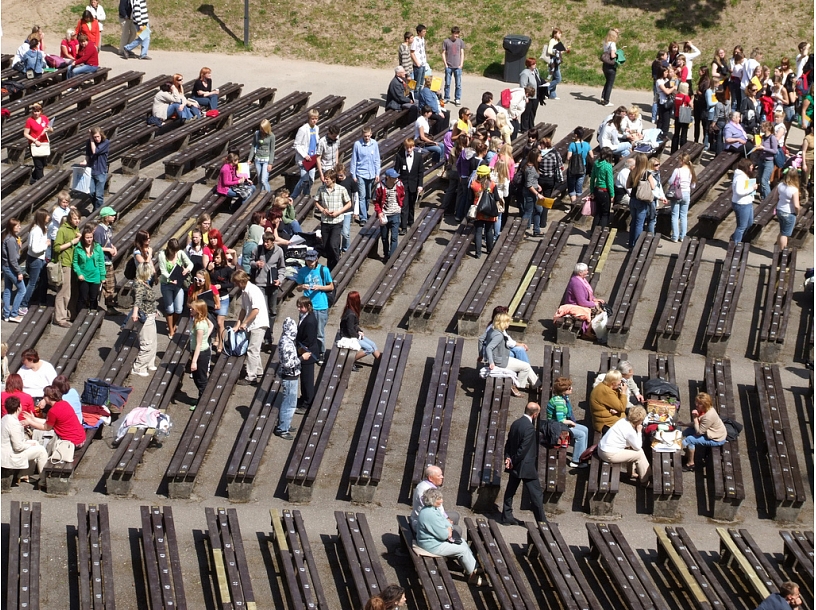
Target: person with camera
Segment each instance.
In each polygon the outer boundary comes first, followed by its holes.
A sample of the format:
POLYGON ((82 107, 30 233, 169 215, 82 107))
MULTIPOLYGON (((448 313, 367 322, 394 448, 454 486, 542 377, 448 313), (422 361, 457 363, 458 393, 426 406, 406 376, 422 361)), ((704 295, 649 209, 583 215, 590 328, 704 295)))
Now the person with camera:
POLYGON ((605 428, 610 428, 625 417, 628 400, 629 389, 619 370, 611 370, 606 375, 603 382, 594 387, 590 395, 590 405, 594 429, 598 432, 604 432, 605 428))

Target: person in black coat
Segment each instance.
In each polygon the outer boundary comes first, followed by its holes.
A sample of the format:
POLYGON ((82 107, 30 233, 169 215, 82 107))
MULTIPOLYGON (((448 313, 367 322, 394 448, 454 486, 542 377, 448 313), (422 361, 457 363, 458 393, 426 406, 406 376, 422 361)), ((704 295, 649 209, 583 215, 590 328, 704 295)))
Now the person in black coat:
POLYGON ((405 140, 403 148, 398 151, 395 158, 394 168, 399 172, 401 181, 405 189, 405 200, 402 208, 399 234, 404 235, 414 222, 416 202, 423 189, 424 172, 422 155, 415 146, 415 141, 412 137, 405 140))
POLYGON ((307 297, 300 297, 297 301, 297 308, 300 314, 296 339, 296 347, 301 363, 301 395, 297 411, 301 414, 311 407, 315 394, 314 369, 320 349, 317 337, 317 319, 313 310, 311 300, 307 297))
POLYGON ((540 412, 540 405, 534 402, 526 404, 524 415, 511 425, 505 447, 505 469, 510 475, 503 500, 502 523, 506 525, 515 525, 520 523, 513 517, 513 499, 519 484, 523 482, 528 491, 533 505, 532 509, 536 522, 546 521, 543 508, 543 493, 540 485, 536 463, 537 449, 535 420, 540 412))
POLYGON ((395 69, 395 75, 389 84, 386 99, 386 109, 398 111, 405 109, 409 109, 414 103, 408 92, 405 69, 400 66, 395 69))

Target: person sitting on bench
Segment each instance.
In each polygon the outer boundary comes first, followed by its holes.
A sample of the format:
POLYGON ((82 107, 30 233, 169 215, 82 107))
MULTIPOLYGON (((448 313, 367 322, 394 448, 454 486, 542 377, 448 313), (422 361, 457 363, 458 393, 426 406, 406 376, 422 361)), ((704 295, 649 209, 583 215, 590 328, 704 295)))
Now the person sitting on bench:
POLYGON ((628 387, 619 370, 611 370, 605 376, 603 382, 594 387, 590 395, 590 405, 594 427, 597 432, 604 433, 606 427, 612 427, 624 417, 628 402, 628 387))
POLYGON ((53 431, 60 440, 65 440, 72 443, 78 449, 84 445, 86 436, 84 427, 78 420, 74 410, 68 402, 62 399, 62 394, 59 389, 52 385, 48 385, 44 390, 45 405, 44 412, 46 416, 45 420, 38 418, 30 413, 25 413, 23 424, 42 431, 53 431))
POLYGON ((682 444, 686 454, 686 460, 685 471, 694 471, 695 467, 694 455, 696 446, 710 447, 724 445, 727 438, 726 428, 719 415, 714 409, 710 395, 706 393, 699 393, 695 399, 695 408, 691 413, 693 417, 693 425, 684 430, 682 444))
MULTIPOLYGON (((423 480, 416 485, 413 496, 413 510, 410 517, 411 526, 415 533, 417 531, 419 515, 424 506, 423 499, 424 492, 432 488, 436 489, 443 485, 444 477, 443 470, 438 466, 434 465, 430 465, 425 468, 423 480)), ((455 511, 446 511, 443 506, 440 509, 455 531, 460 531, 457 527, 460 517, 459 513, 455 511)))
MULTIPOLYGON (((20 408, 20 399, 15 396, 9 396, 5 402, 5 409, 7 413, 0 421, 1 436, 0 441, 0 465, 4 469, 29 471, 32 461, 36 466, 37 472, 41 473, 47 464, 48 456, 44 447, 35 440, 31 440, 26 437, 23 425, 18 418, 18 412, 20 408)), ((28 475, 23 475, 17 480, 28 482, 28 475)))
POLYGON ((643 440, 642 430, 644 421, 646 417, 646 410, 642 407, 636 406, 631 408, 626 419, 619 419, 604 435, 598 445, 598 457, 607 462, 614 463, 635 464, 636 473, 630 472, 630 477, 634 480, 640 479, 641 483, 646 486, 650 471, 650 465, 642 448, 643 440))
POLYGON ((32 38, 28 43, 29 47, 28 51, 23 54, 21 60, 13 65, 15 69, 26 75, 30 69, 34 77, 38 77, 42 76, 45 65, 44 53, 39 50, 40 41, 36 38, 32 38))
POLYGON ((580 457, 587 448, 589 435, 586 427, 575 422, 570 397, 572 393, 573 385, 571 379, 564 377, 557 377, 553 383, 553 394, 547 405, 547 419, 558 421, 569 427, 569 431, 574 446, 572 460, 570 464, 570 468, 585 468, 589 466, 588 462, 580 463, 580 457))
MULTIPOLYGON (((381 353, 374 342, 366 337, 360 327, 359 323, 359 319, 361 308, 361 298, 359 292, 353 291, 348 294, 346 304, 341 318, 340 327, 341 334, 344 339, 355 339, 359 342, 360 348, 354 360, 359 360, 367 356, 373 355, 376 361, 381 358, 381 353)), ((360 366, 355 363, 352 370, 355 372, 360 370, 360 366)))

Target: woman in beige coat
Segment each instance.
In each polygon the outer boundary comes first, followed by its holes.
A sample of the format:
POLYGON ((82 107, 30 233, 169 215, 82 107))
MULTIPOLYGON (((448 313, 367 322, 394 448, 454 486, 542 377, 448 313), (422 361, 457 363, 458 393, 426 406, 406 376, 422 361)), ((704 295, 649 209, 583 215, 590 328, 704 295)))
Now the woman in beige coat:
POLYGON ((611 427, 621 419, 625 417, 625 412, 628 405, 628 395, 629 389, 618 370, 612 370, 607 373, 602 383, 595 386, 590 395, 590 404, 594 430, 602 433, 605 426, 611 427))
MULTIPOLYGON (((48 456, 45 448, 35 440, 31 440, 26 437, 22 423, 18 419, 18 411, 21 403, 17 397, 11 396, 6 399, 5 407, 8 413, 0 419, 0 464, 3 469, 28 471, 32 461, 36 463, 37 471, 41 473, 47 464, 48 456)), ((19 481, 28 481, 28 474, 19 477, 19 481)))

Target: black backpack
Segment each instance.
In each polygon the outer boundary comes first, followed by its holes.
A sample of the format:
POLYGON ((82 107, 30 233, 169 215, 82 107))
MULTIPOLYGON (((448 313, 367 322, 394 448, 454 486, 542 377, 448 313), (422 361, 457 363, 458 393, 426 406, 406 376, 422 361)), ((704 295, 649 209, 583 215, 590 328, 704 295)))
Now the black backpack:
POLYGON ((586 168, 583 156, 580 150, 582 143, 576 143, 578 149, 576 152, 572 152, 569 162, 568 171, 569 175, 577 176, 586 175, 586 168))
POLYGON ((125 267, 124 272, 124 277, 128 280, 134 281, 136 278, 137 267, 135 257, 131 256, 128 260, 125 267))

